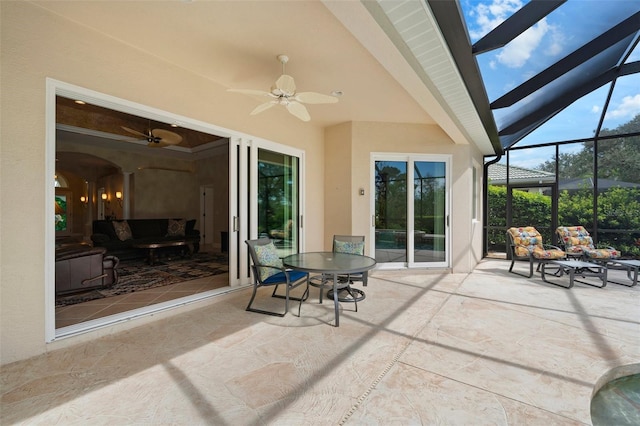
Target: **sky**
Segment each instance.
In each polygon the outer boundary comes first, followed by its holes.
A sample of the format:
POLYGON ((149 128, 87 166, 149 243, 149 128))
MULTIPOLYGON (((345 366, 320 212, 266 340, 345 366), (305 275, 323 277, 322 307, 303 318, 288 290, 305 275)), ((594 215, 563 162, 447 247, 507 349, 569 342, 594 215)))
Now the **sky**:
MULTIPOLYGON (((575 50, 601 33, 640 10, 640 0, 569 0, 505 46, 476 56, 485 84, 489 101, 493 101, 575 50)), ((592 137, 598 124, 610 86, 609 83, 572 104, 522 140, 517 146, 592 137)), ((460 0, 472 44, 477 41, 523 6, 528 0, 460 0)), ((640 75, 636 74, 618 79, 602 126, 611 129, 629 121, 640 112, 640 75)), ((516 154, 524 159, 517 165, 531 168, 550 158, 548 153, 535 153, 532 149, 516 154)), ((640 61, 640 47, 636 46, 627 62, 640 61)), ((507 109, 495 111, 494 116, 499 128, 507 109)))

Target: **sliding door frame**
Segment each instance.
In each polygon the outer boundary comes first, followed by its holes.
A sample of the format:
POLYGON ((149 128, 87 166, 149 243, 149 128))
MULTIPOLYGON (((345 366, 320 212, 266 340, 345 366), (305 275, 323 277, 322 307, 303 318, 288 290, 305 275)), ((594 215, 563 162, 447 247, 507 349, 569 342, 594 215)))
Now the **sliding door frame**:
POLYGON ((376 230, 375 223, 376 203, 375 166, 377 161, 407 162, 407 220, 406 239, 407 257, 406 262, 384 263, 378 263, 378 269, 419 268, 449 268, 451 264, 450 224, 451 206, 451 180, 452 156, 441 154, 404 154, 373 152, 370 158, 370 172, 371 180, 370 195, 370 209, 372 213, 371 222, 371 231, 369 237, 369 252, 375 256, 376 250, 376 230), (445 260, 441 262, 414 262, 414 232, 415 228, 414 205, 414 197, 410 195, 409 188, 413 188, 414 166, 415 162, 440 162, 445 163, 445 222, 444 226, 445 232, 445 260))
POLYGON ((302 229, 304 210, 304 151, 251 136, 187 117, 179 115, 53 79, 46 78, 45 119, 46 123, 45 174, 45 208, 43 214, 45 242, 44 249, 45 323, 45 342, 51 342, 146 316, 220 294, 236 290, 250 284, 248 253, 244 240, 255 237, 257 226, 257 149, 262 148, 299 157, 299 210, 300 214, 299 227, 300 250, 304 250, 304 235, 302 229), (55 250, 54 207, 52 202, 55 192, 54 183, 56 147, 56 95, 79 100, 95 105, 162 122, 180 122, 183 127, 220 136, 229 139, 229 287, 210 291, 125 312, 56 329, 55 322, 55 250), (235 226, 237 233, 231 233, 235 226))
POLYGON ((302 150, 259 138, 248 138, 239 137, 231 139, 230 144, 229 168, 230 172, 229 180, 230 184, 229 201, 230 210, 229 219, 229 252, 236 255, 230 257, 230 286, 234 287, 251 284, 249 250, 243 241, 258 238, 258 150, 266 150, 298 158, 298 204, 299 217, 297 221, 299 250, 304 252, 305 242, 303 228, 304 220, 305 154, 302 150))

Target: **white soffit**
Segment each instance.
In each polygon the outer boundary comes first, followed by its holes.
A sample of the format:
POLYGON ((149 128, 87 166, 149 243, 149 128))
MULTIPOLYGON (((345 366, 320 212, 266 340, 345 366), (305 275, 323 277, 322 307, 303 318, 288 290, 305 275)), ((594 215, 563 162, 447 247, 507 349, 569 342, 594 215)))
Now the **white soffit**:
POLYGON ((448 135, 458 144, 474 143, 483 154, 491 155, 495 152, 442 35, 432 14, 424 0, 388 0, 366 1, 358 2, 343 2, 323 1, 327 7, 354 35, 433 118, 448 135), (379 29, 373 30, 371 23, 372 19, 379 29), (381 29, 387 37, 380 37, 381 29))

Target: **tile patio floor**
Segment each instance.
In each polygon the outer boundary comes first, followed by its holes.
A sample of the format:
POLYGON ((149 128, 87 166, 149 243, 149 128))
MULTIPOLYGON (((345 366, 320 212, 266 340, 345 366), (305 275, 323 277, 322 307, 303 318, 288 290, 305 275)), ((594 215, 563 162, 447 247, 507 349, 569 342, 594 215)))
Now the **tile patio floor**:
MULTIPOLYGON (((570 290, 547 285, 536 275, 531 280, 507 273, 507 260, 485 260, 470 274, 443 274, 418 270, 373 272, 357 314, 350 303, 342 306, 339 328, 332 327, 333 303, 318 304, 316 288, 302 308, 302 318, 290 314, 282 318, 244 312, 250 290, 227 294, 201 303, 198 309, 31 359, 3 366, 0 374, 1 398, 0 424, 51 425, 368 425, 469 424, 515 425, 590 424, 590 400, 597 380, 616 366, 640 363, 640 286, 630 288, 610 283, 604 290, 579 284, 570 290)), ((282 301, 262 297, 260 301, 267 304, 282 301)))

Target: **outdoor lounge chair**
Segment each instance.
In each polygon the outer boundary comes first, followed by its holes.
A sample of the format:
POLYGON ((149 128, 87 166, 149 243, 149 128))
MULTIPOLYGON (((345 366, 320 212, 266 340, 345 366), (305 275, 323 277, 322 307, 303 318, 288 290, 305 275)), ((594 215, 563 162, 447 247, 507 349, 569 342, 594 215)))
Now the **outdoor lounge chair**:
POLYGON ((299 301, 298 317, 300 313, 302 301, 306 300, 309 294, 309 274, 301 271, 291 270, 284 268, 275 246, 269 238, 261 238, 254 240, 246 240, 252 261, 252 269, 254 282, 252 295, 246 309, 248 311, 282 317, 286 315, 289 309, 289 300, 299 301), (281 298, 285 299, 285 307, 283 313, 269 311, 252 308, 251 306, 255 298, 258 287, 274 286, 272 297, 281 298), (301 298, 290 297, 290 290, 304 284, 306 284, 306 289, 301 298), (276 294, 279 285, 285 285, 285 296, 276 294))
POLYGON ((593 261, 605 263, 609 261, 620 257, 620 252, 613 247, 601 248, 596 248, 593 243, 593 240, 588 231, 582 226, 559 226, 556 230, 560 243, 569 257, 577 258, 586 261, 593 261))
POLYGON ((546 262, 554 260, 565 259, 567 254, 559 248, 551 245, 544 245, 541 234, 533 227, 512 227, 507 230, 507 234, 510 241, 508 245, 508 248, 511 259, 510 272, 529 278, 533 276, 533 264, 538 261, 538 266, 536 270, 540 269, 540 264, 546 262), (515 260, 529 260, 529 274, 527 275, 513 271, 515 260))

